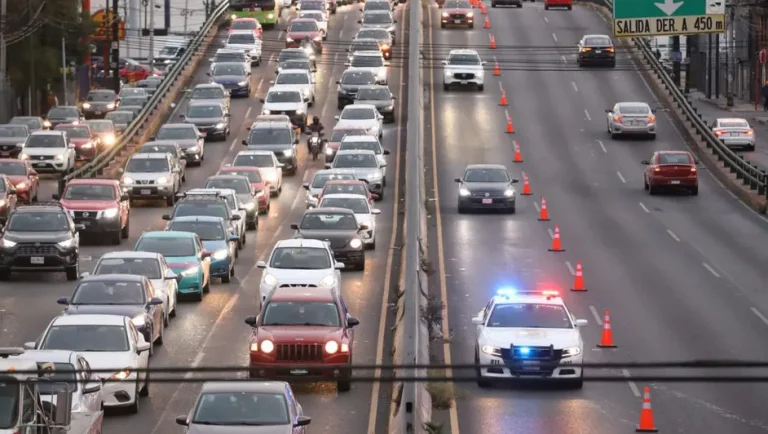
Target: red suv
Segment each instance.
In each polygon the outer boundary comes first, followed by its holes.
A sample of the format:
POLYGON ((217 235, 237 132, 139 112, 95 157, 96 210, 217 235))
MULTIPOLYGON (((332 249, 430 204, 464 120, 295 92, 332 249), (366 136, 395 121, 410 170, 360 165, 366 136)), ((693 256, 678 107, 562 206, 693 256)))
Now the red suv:
POLYGON ((38 174, 31 166, 28 160, 4 159, 0 159, 0 175, 6 175, 14 186, 16 190, 17 197, 19 201, 28 202, 37 201, 39 188, 39 178, 38 174))
POLYGON ((322 53, 322 34, 317 23, 314 19, 304 19, 299 18, 292 20, 285 32, 287 33, 286 38, 286 48, 300 48, 303 41, 308 38, 314 49, 318 53, 322 53))
POLYGON ((359 325, 359 319, 349 316, 343 299, 336 289, 326 288, 284 286, 275 289, 263 304, 260 315, 246 317, 245 322, 253 328, 249 346, 250 378, 258 378, 278 376, 283 377, 291 376, 336 382, 338 392, 350 391, 351 381, 352 348, 354 337, 354 327, 359 325))
POLYGON ((101 137, 92 130, 89 125, 83 124, 59 124, 53 130, 61 130, 65 131, 71 143, 75 145, 75 150, 77 159, 87 161, 93 160, 96 156, 101 148, 101 137))
POLYGON ((82 224, 85 228, 79 232, 86 234, 106 234, 113 245, 119 245, 122 239, 127 239, 129 235, 130 220, 130 204, 128 196, 121 191, 119 180, 103 179, 84 179, 70 180, 65 187, 62 195, 53 195, 53 200, 59 200, 62 205, 70 214, 76 224, 82 224))

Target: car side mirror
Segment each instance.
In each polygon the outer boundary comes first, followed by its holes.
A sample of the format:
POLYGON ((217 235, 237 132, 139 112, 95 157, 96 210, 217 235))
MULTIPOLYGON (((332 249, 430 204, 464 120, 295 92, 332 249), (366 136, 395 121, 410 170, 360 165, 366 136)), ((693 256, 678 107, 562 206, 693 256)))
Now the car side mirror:
POLYGON ((37 172, 34 170, 30 170, 29 175, 32 176, 38 176, 38 172, 37 172))
POLYGON ((68 147, 70 149, 74 149, 77 147, 73 144, 69 144, 68 147))
POLYGON ((168 280, 176 280, 179 275, 175 273, 172 270, 168 269, 165 275, 165 279, 168 280))
POLYGON ((588 321, 585 319, 578 319, 575 321, 575 325, 578 327, 583 327, 588 325, 588 321))
POLYGON ((264 98, 260 98, 259 100, 261 103, 265 103, 265 99, 264 98))
POLYGON ((294 140, 294 144, 297 145, 299 144, 299 140, 298 138, 294 140))
POLYGON ((178 168, 173 168, 172 171, 172 173, 180 173, 180 168, 176 167, 178 168))
POLYGON ((149 350, 151 346, 151 344, 145 341, 138 344, 137 345, 136 350, 137 354, 141 354, 141 353, 149 350))
POLYGON ((185 114, 181 114, 178 116, 182 119, 185 119, 186 117, 186 115, 185 114))
POLYGON ((155 141, 156 140, 156 136, 152 136, 148 139, 151 141, 155 141))
POLYGON ((336 84, 341 84, 341 80, 336 80, 336 84))
POLYGON ((381 214, 381 210, 379 209, 372 209, 370 210, 371 214, 376 215, 377 215, 381 214))
POLYGON ((371 197, 373 200, 377 200, 381 197, 377 194, 371 193, 371 197))
POLYGON ((241 141, 242 145, 244 146, 248 146, 248 143, 245 139, 241 141))
POLYGON ((447 65, 448 63, 448 61, 447 60, 443 60, 440 62, 444 65, 447 65))
POLYGON ((87 384, 83 389, 83 393, 86 394, 93 393, 97 392, 101 390, 102 386, 101 382, 94 382, 87 384))
POLYGON ((393 22, 395 25, 398 21, 397 20, 393 20, 393 22))
POLYGON ((338 115, 334 116, 335 121, 336 120, 338 120, 341 118, 339 117, 341 116, 338 115))
POLYGON ((25 349, 27 349, 34 350, 36 347, 36 343, 34 342, 27 342, 23 345, 25 349))
POLYGON ((362 20, 358 20, 358 22, 357 20, 358 24, 362 24, 362 20))
POLYGON ((68 300, 66 297, 62 297, 57 299, 57 304, 64 305, 69 305, 68 300))
POLYGON ((387 163, 381 163, 380 166, 382 168, 387 167, 387 163))
POLYGON ((644 160, 640 162, 642 163, 640 164, 644 165, 648 165, 650 164, 648 160, 644 160))
POLYGON ((477 317, 473 317, 472 320, 472 324, 475 325, 482 325, 483 323, 483 318, 479 316, 477 317))
POLYGON ((694 164, 699 164, 700 162, 700 160, 698 159, 694 159, 694 164))
POLYGON ((519 183, 519 179, 515 178, 514 177, 511 181, 512 184, 519 183))
POLYGON ((165 214, 161 216, 162 220, 169 221, 171 220, 171 216, 167 214, 165 214))
POLYGON ((335 262, 334 268, 338 270, 341 270, 346 268, 345 264, 340 262, 335 262))
POLYGON ((359 325, 360 323, 359 319, 354 317, 349 317, 347 320, 347 326, 350 328, 354 327, 359 325))
POLYGON ((256 327, 258 323, 258 317, 256 316, 249 316, 245 318, 244 322, 250 326, 252 327, 256 327))
POLYGON ((189 424, 188 417, 185 415, 180 415, 175 418, 175 421, 178 426, 179 425, 184 426, 188 426, 189 424))
POLYGON ((462 181, 462 179, 460 178, 456 178, 453 180, 457 183, 461 183, 462 181))
POLYGON ((124 168, 118 168, 118 173, 123 173, 125 172, 124 168))
POLYGON ((206 251, 204 250, 201 254, 202 259, 210 258, 212 256, 212 252, 206 251))
POLYGON ((237 242, 239 240, 239 236, 235 234, 231 234, 229 237, 229 241, 232 242, 237 242))
POLYGON ((241 220, 241 216, 237 214, 230 217, 231 222, 232 221, 237 221, 241 220))
POLYGON ((53 200, 59 200, 61 199, 60 195, 56 194, 53 194, 52 197, 53 200))
POLYGON ((290 224, 290 228, 294 230, 299 230, 299 228, 298 224, 290 224))
POLYGON ((657 114, 657 109, 652 109, 651 112, 655 114, 656 112, 657 114))
POLYGON ((89 276, 92 274, 89 272, 84 272, 80 274, 80 278, 84 278, 89 276))
POLYGON ((275 80, 270 80, 270 84, 275 84, 275 80))
POLYGON ((211 76, 211 73, 210 72, 206 72, 206 76, 211 76))
POLYGON ((293 427, 300 427, 309 425, 311 422, 311 418, 307 416, 299 416, 296 421, 296 422, 293 427))
POLYGON ((123 201, 127 201, 131 198, 128 196, 130 195, 124 194, 120 196, 120 200, 123 201))
POLYGON ((258 261, 256 264, 257 268, 261 268, 263 269, 267 267, 266 262, 264 261, 258 261))
POLYGON ((310 189, 310 185, 309 183, 306 183, 302 184, 302 186, 305 190, 309 190, 310 189))
POLYGON ((364 224, 360 224, 359 226, 359 230, 368 230, 369 228, 369 226, 364 224))
POLYGON ((161 305, 163 304, 163 300, 161 298, 157 297, 152 297, 148 303, 149 306, 161 305))

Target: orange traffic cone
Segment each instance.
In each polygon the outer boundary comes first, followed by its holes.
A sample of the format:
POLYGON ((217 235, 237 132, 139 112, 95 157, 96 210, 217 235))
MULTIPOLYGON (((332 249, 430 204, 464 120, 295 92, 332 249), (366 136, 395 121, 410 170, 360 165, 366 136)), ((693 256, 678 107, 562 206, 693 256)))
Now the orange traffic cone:
POLYGON ((575 272, 573 288, 570 290, 579 292, 580 291, 587 291, 584 282, 582 265, 581 261, 578 261, 575 272))
MULTIPOLYGON (((515 132, 511 116, 508 115, 507 117, 506 134, 510 134, 515 132)), ((516 162, 522 162, 522 159, 519 160, 521 161, 517 161, 517 157, 515 161, 516 162)), ((516 158, 517 156, 517 150, 516 152, 516 158)))
POLYGON ((490 24, 490 20, 488 16, 485 17, 484 27, 485 29, 489 29, 491 28, 490 24))
POLYGON ((655 426, 652 409, 650 395, 650 391, 648 386, 644 387, 644 392, 642 402, 642 406, 640 416, 640 420, 639 424, 636 429, 636 432, 658 432, 655 426))
POLYGON ((531 187, 529 181, 528 175, 524 172, 522 173, 523 177, 523 190, 522 195, 532 195, 531 187))
POLYGON ((566 250, 562 248, 560 234, 559 225, 556 225, 552 241, 552 245, 549 251, 554 252, 563 252, 566 250))
POLYGON ((508 104, 507 98, 505 90, 502 89, 501 97, 500 99, 499 106, 507 106, 508 104))
POLYGON ((496 49, 496 44, 495 37, 492 35, 490 35, 490 49, 496 49))
POLYGON ((549 216, 548 211, 546 200, 544 197, 542 197, 540 209, 540 214, 538 220, 539 221, 548 221, 550 220, 549 216))
POLYGON ((480 5, 481 13, 484 15, 488 14, 484 3, 481 2, 480 5))
POLYGON ((501 74, 500 67, 498 61, 496 61, 495 64, 493 72, 494 77, 495 76, 500 76, 501 74))
POLYGON ((519 144, 515 141, 513 144, 515 151, 513 162, 517 163, 521 163, 524 161, 523 160, 519 144))
POLYGON ((609 311, 606 311, 604 317, 604 322, 601 340, 597 347, 602 348, 616 348, 613 338, 611 324, 610 315, 609 311))

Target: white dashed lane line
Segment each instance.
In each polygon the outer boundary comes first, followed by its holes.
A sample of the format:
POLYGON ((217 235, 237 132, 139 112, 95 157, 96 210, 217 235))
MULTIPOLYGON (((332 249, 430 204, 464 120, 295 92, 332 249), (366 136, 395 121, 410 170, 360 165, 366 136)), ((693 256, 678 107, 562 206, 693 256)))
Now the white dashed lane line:
POLYGON ((641 202, 639 204, 641 208, 642 208, 644 212, 649 213, 650 213, 649 209, 646 206, 646 205, 641 202))
POLYGON ((673 232, 671 230, 667 229, 666 231, 675 241, 679 242, 681 241, 679 237, 673 232))
POLYGON ((618 177, 622 183, 626 184, 626 180, 625 179, 621 173, 622 172, 617 171, 616 173, 618 177))
POLYGON ((706 263, 702 263, 703 267, 707 269, 714 277, 719 278, 721 277, 710 265, 706 263))
POLYGON ((597 142, 601 149, 604 153, 607 153, 607 150, 604 144, 601 140, 597 140, 597 142))

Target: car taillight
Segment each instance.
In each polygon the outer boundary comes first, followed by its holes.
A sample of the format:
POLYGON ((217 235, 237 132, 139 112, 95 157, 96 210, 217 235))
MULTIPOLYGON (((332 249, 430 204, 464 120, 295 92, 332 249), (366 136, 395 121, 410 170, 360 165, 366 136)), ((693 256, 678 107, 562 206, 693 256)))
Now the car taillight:
POLYGON ((654 172, 659 172, 662 170, 658 167, 655 167, 654 170, 654 172))
POLYGON ((745 134, 749 136, 752 136, 754 133, 755 132, 751 129, 745 132, 745 134))
POLYGON ((715 129, 714 134, 719 137, 723 135, 726 132, 722 130, 716 130, 715 129))
POLYGON ((655 121, 655 115, 651 114, 647 116, 649 123, 654 123, 655 121))
POLYGON ((697 171, 696 167, 691 167, 690 171, 693 173, 693 172, 697 172, 697 171))
POLYGON ((623 116, 621 115, 615 115, 613 118, 615 122, 620 123, 622 123, 623 116))
POLYGON ((615 49, 613 48, 607 48, 606 50, 607 52, 611 52, 611 53, 615 52, 615 49))
POLYGON ((581 52, 584 53, 588 52, 592 50, 591 48, 586 47, 581 49, 581 52))

